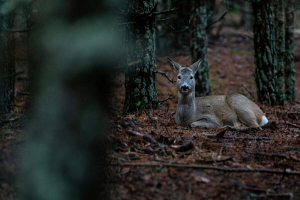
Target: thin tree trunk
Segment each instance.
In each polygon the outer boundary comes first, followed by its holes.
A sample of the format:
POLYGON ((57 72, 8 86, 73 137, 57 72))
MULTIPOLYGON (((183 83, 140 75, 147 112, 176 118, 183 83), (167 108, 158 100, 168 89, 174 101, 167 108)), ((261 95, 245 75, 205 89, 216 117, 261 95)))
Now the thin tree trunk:
POLYGON ((127 19, 133 23, 127 27, 127 46, 126 48, 128 69, 125 75, 125 87, 126 91, 125 102, 123 112, 131 112, 143 109, 156 108, 157 103, 156 78, 155 49, 155 20, 146 15, 142 15, 142 13, 150 12, 154 5, 154 0, 146 0, 142 1, 134 0, 130 0, 129 6, 133 14, 127 19))
POLYGON ((285 50, 286 50, 284 59, 285 69, 284 67, 285 77, 285 92, 286 100, 289 101, 295 101, 295 78, 294 57, 294 12, 290 12, 294 10, 294 0, 287 0, 286 2, 285 11, 286 15, 285 17, 286 21, 285 32, 285 50))
POLYGON ((274 10, 273 1, 269 0, 258 2, 252 4, 253 8, 254 23, 253 26, 254 36, 255 66, 255 82, 256 80, 258 98, 259 102, 263 104, 279 105, 283 105, 284 101, 284 96, 281 89, 283 86, 279 76, 281 76, 277 61, 277 55, 275 38, 275 34, 276 28, 274 22, 274 10))
MULTIPOLYGON (((27 43, 29 31, 25 31, 27 32, 19 32, 15 33, 15 70, 17 74, 20 73, 19 75, 15 76, 15 98, 14 100, 16 105, 21 106, 26 105, 28 101, 29 100, 28 95, 23 95, 28 92, 29 84, 29 77, 28 48, 28 41, 27 43)), ((27 22, 31 16, 29 12, 27 12, 23 7, 21 10, 20 8, 16 14, 15 27, 14 25, 15 29, 28 29, 27 22)), ((14 111, 17 112, 24 112, 26 107, 15 107, 14 111)))
POLYGON ((206 1, 192 1, 192 9, 190 21, 191 39, 191 44, 192 64, 200 59, 203 59, 202 63, 198 70, 198 72, 195 76, 196 84, 195 91, 197 96, 206 96, 210 94, 210 87, 209 70, 208 66, 207 45, 207 34, 206 30, 207 24, 207 14, 206 1))
MULTIPOLYGON (((207 0, 207 10, 206 8, 207 12, 206 10, 207 14, 207 24, 212 24, 214 20, 214 16, 213 16, 216 4, 216 0, 207 0)), ((212 26, 210 26, 209 28, 208 26, 207 33, 209 34, 211 32, 212 26)))
POLYGON ((14 24, 15 14, 13 11, 12 13, 1 17, 0 21, 1 19, 0 29, 2 29, 2 34, 1 33, 0 40, 0 49, 1 47, 0 58, 1 67, 0 69, 1 73, 0 76, 4 77, 1 81, 1 98, 0 100, 2 104, 0 108, 0 113, 7 113, 13 110, 13 106, 8 106, 8 104, 12 105, 14 104, 15 70, 15 40, 14 33, 7 31, 3 31, 4 30, 14 29, 14 24))
POLYGON ((278 93, 283 95, 280 96, 279 103, 281 105, 283 105, 285 97, 284 94, 284 90, 283 86, 284 80, 283 72, 284 68, 283 61, 284 63, 285 45, 285 32, 284 25, 283 10, 283 6, 284 0, 274 0, 275 8, 275 14, 276 12, 275 20, 276 26, 275 26, 277 30, 276 29, 277 51, 278 73, 278 85, 281 87, 278 87, 278 93))

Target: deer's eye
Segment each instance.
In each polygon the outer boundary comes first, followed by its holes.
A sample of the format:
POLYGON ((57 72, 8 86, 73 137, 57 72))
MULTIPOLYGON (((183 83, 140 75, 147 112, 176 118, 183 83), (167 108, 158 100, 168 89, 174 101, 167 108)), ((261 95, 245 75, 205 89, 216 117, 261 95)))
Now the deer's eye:
POLYGON ((190 79, 193 79, 193 76, 190 76, 190 79))
POLYGON ((178 79, 181 79, 181 76, 179 74, 178 79))

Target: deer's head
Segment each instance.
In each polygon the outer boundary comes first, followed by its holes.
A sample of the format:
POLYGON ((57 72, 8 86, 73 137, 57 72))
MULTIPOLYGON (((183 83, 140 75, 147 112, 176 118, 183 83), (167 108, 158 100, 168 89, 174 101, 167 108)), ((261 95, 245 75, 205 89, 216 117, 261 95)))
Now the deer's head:
POLYGON ((187 95, 195 91, 195 79, 194 77, 202 61, 203 60, 200 60, 196 62, 189 67, 183 67, 177 63, 169 59, 168 60, 173 66, 174 71, 177 73, 177 89, 181 94, 186 95, 187 95))

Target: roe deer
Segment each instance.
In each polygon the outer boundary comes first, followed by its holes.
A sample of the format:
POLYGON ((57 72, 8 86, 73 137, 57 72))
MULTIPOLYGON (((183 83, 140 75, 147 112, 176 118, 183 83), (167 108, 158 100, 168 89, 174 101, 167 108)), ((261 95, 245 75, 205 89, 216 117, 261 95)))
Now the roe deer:
POLYGON ((227 126, 240 129, 264 126, 268 121, 261 109, 253 102, 246 97, 240 94, 218 95, 195 98, 195 81, 194 77, 201 63, 201 59, 189 67, 182 67, 177 63, 169 59, 168 59, 170 63, 172 63, 174 69, 178 76, 177 77, 178 103, 175 118, 177 125, 183 126, 215 128, 220 128, 224 126, 227 126))

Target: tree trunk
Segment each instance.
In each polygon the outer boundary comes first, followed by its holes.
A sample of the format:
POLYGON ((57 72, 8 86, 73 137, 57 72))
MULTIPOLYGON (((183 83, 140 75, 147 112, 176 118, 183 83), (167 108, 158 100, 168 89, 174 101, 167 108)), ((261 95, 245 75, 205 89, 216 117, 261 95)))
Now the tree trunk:
POLYGON ((37 83, 39 89, 35 96, 35 103, 34 115, 29 126, 29 133, 20 156, 22 160, 20 176, 18 196, 23 200, 51 200, 62 199, 67 200, 86 199, 91 200, 108 198, 110 184, 107 182, 110 175, 107 170, 107 149, 109 129, 108 116, 111 83, 110 79, 113 68, 117 66, 120 53, 119 39, 116 35, 113 12, 111 2, 97 1, 85 1, 82 7, 82 0, 63 1, 44 0, 39 11, 47 10, 43 19, 40 27, 33 43, 37 45, 35 49, 41 56, 38 68, 39 76, 37 83))
MULTIPOLYGON (((28 39, 29 31, 24 31, 26 32, 16 32, 15 35, 15 71, 17 75, 15 77, 15 97, 14 101, 17 106, 14 110, 16 112, 24 112, 26 107, 21 107, 27 104, 30 98, 28 98, 29 81, 29 77, 28 46, 28 39)), ((15 29, 26 29, 30 28, 27 24, 31 17, 29 12, 26 12, 26 9, 22 8, 21 10, 21 8, 16 12, 15 21, 15 26, 14 24, 15 29)))
POLYGON ((190 21, 191 39, 191 46, 192 62, 194 63, 200 59, 204 59, 203 60, 195 76, 196 84, 195 91, 197 96, 206 96, 210 94, 210 87, 209 70, 208 66, 207 45, 207 34, 206 30, 207 24, 206 1, 192 1, 192 8, 190 21))
POLYGON ((3 77, 1 81, 1 96, 0 103, 1 101, 0 110, 0 114, 11 112, 13 108, 12 104, 14 104, 15 70, 15 41, 14 32, 8 31, 14 28, 14 24, 15 14, 13 11, 12 13, 4 16, 1 16, 0 20, 0 27, 3 31, 1 32, 0 39, 0 50, 1 76, 3 77))
MULTIPOLYGON (((208 25, 213 23, 214 19, 214 9, 215 11, 216 0, 207 0, 207 12, 206 10, 207 14, 206 12, 207 16, 207 23, 208 25)), ((209 35, 212 29, 212 26, 210 26, 209 28, 208 26, 207 32, 209 35)))
POLYGON ((276 15, 275 16, 276 29, 277 53, 278 73, 278 85, 281 87, 278 87, 278 90, 279 94, 283 94, 281 95, 279 101, 282 102, 278 104, 283 105, 285 97, 284 94, 284 87, 283 89, 284 82, 284 78, 283 73, 284 67, 283 62, 284 64, 285 44, 285 33, 284 24, 283 11, 284 5, 283 7, 284 2, 283 1, 285 0, 274 0, 275 8, 274 7, 276 15))
POLYGON ((155 51, 155 19, 143 13, 150 12, 154 5, 154 0, 147 0, 141 1, 135 0, 131 0, 129 4, 130 11, 133 13, 128 17, 128 21, 132 22, 126 29, 127 34, 126 38, 127 42, 126 48, 128 69, 125 75, 125 87, 126 91, 125 102, 123 112, 132 112, 143 109, 156 108, 157 103, 156 76, 155 51))
POLYGON ((252 4, 253 8, 254 24, 253 23, 254 39, 254 43, 255 69, 255 82, 256 80, 258 98, 259 102, 263 104, 280 105, 284 105, 284 96, 282 92, 283 83, 280 78, 281 74, 280 72, 281 68, 278 67, 277 58, 276 44, 275 39, 275 34, 276 28, 274 22, 274 8, 273 1, 269 0, 262 1, 256 2, 252 4))
POLYGON ((294 57, 294 12, 290 12, 294 10, 294 0, 287 0, 286 2, 285 11, 286 15, 285 17, 286 21, 285 32, 285 50, 286 50, 284 59, 285 69, 284 67, 285 77, 285 92, 286 100, 289 101, 295 101, 295 78, 294 57))

